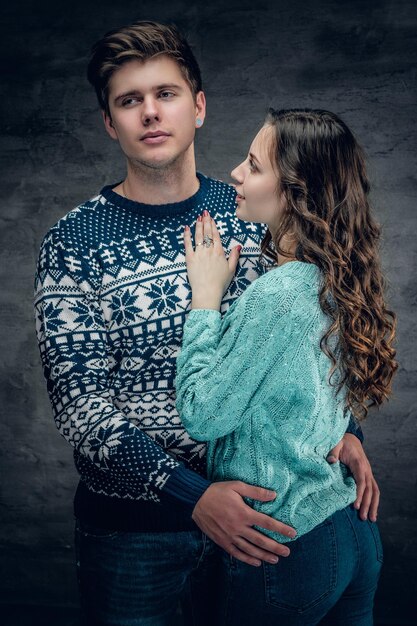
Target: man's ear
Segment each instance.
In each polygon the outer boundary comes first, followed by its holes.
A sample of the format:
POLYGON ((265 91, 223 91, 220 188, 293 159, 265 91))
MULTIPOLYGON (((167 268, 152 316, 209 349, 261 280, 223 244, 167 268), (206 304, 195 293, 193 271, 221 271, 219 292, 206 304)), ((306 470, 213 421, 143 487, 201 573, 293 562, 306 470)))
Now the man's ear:
POLYGON ((118 140, 118 136, 116 131, 114 127, 112 119, 109 113, 104 110, 102 110, 102 115, 105 128, 110 137, 115 140, 118 140))
POLYGON ((196 108, 196 119, 199 120, 197 124, 198 128, 202 126, 205 118, 206 112, 206 101, 204 92, 201 91, 196 94, 195 102, 196 108))

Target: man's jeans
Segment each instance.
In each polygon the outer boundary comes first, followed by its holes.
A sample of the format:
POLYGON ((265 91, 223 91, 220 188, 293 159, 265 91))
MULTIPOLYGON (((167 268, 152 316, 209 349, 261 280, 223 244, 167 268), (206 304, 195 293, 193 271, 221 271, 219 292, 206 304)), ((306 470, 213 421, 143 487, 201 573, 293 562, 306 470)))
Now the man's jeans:
POLYGON ((141 533, 101 530, 76 522, 76 535, 77 569, 84 626, 179 626, 183 624, 190 626, 214 626, 216 622, 214 599, 219 594, 215 587, 219 579, 217 568, 220 560, 220 550, 200 531, 160 533, 141 533), (177 613, 181 602, 183 618, 177 613))
POLYGON ((220 614, 216 624, 226 624, 230 626, 325 626, 372 626, 373 601, 382 563, 382 546, 378 529, 375 523, 360 520, 356 510, 351 506, 336 513, 305 535, 289 544, 291 552, 288 557, 280 559, 276 565, 264 564, 260 567, 252 567, 224 554, 220 586, 223 590, 220 614))

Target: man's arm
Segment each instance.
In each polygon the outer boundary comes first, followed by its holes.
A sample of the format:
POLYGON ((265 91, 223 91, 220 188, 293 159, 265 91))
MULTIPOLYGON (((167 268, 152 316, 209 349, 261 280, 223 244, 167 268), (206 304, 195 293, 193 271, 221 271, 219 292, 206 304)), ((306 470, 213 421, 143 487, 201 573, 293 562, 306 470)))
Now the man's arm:
POLYGON ((350 418, 346 433, 351 434, 357 437, 362 444, 364 439, 363 433, 361 428, 359 424, 351 413, 350 414, 350 418))
POLYGON ((191 509, 210 484, 206 479, 189 470, 169 455, 120 411, 113 403, 113 392, 109 383, 112 356, 108 351, 106 327, 92 273, 75 251, 64 246, 55 227, 46 237, 41 248, 35 283, 35 305, 39 346, 48 390, 58 430, 73 447, 103 471, 103 480, 109 474, 115 484, 129 496, 159 501, 163 490, 191 509))

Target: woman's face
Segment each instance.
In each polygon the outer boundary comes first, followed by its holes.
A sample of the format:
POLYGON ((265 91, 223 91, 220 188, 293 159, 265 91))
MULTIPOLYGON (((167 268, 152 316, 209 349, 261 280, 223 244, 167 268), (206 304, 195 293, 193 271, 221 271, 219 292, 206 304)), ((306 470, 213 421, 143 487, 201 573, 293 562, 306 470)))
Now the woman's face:
POLYGON ((283 195, 279 195, 279 177, 275 166, 271 161, 270 156, 274 130, 271 126, 266 125, 258 132, 251 145, 247 158, 231 172, 231 176, 236 180, 237 204, 236 214, 241 220, 267 224, 272 234, 277 230, 285 208, 285 203, 283 195))

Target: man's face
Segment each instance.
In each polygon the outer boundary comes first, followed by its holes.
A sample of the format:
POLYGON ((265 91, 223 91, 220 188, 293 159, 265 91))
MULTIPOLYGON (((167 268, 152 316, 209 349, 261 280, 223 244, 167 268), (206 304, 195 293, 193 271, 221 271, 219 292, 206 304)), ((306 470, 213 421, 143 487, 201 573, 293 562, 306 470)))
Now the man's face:
POLYGON ((119 141, 122 150, 130 162, 138 167, 143 166, 155 169, 164 169, 192 150, 197 118, 203 122, 205 114, 205 100, 203 91, 198 93, 195 102, 190 88, 183 76, 177 63, 169 57, 162 55, 143 62, 134 60, 128 62, 113 74, 109 82, 109 91, 108 98, 110 115, 103 113, 106 129, 111 137, 119 141))

